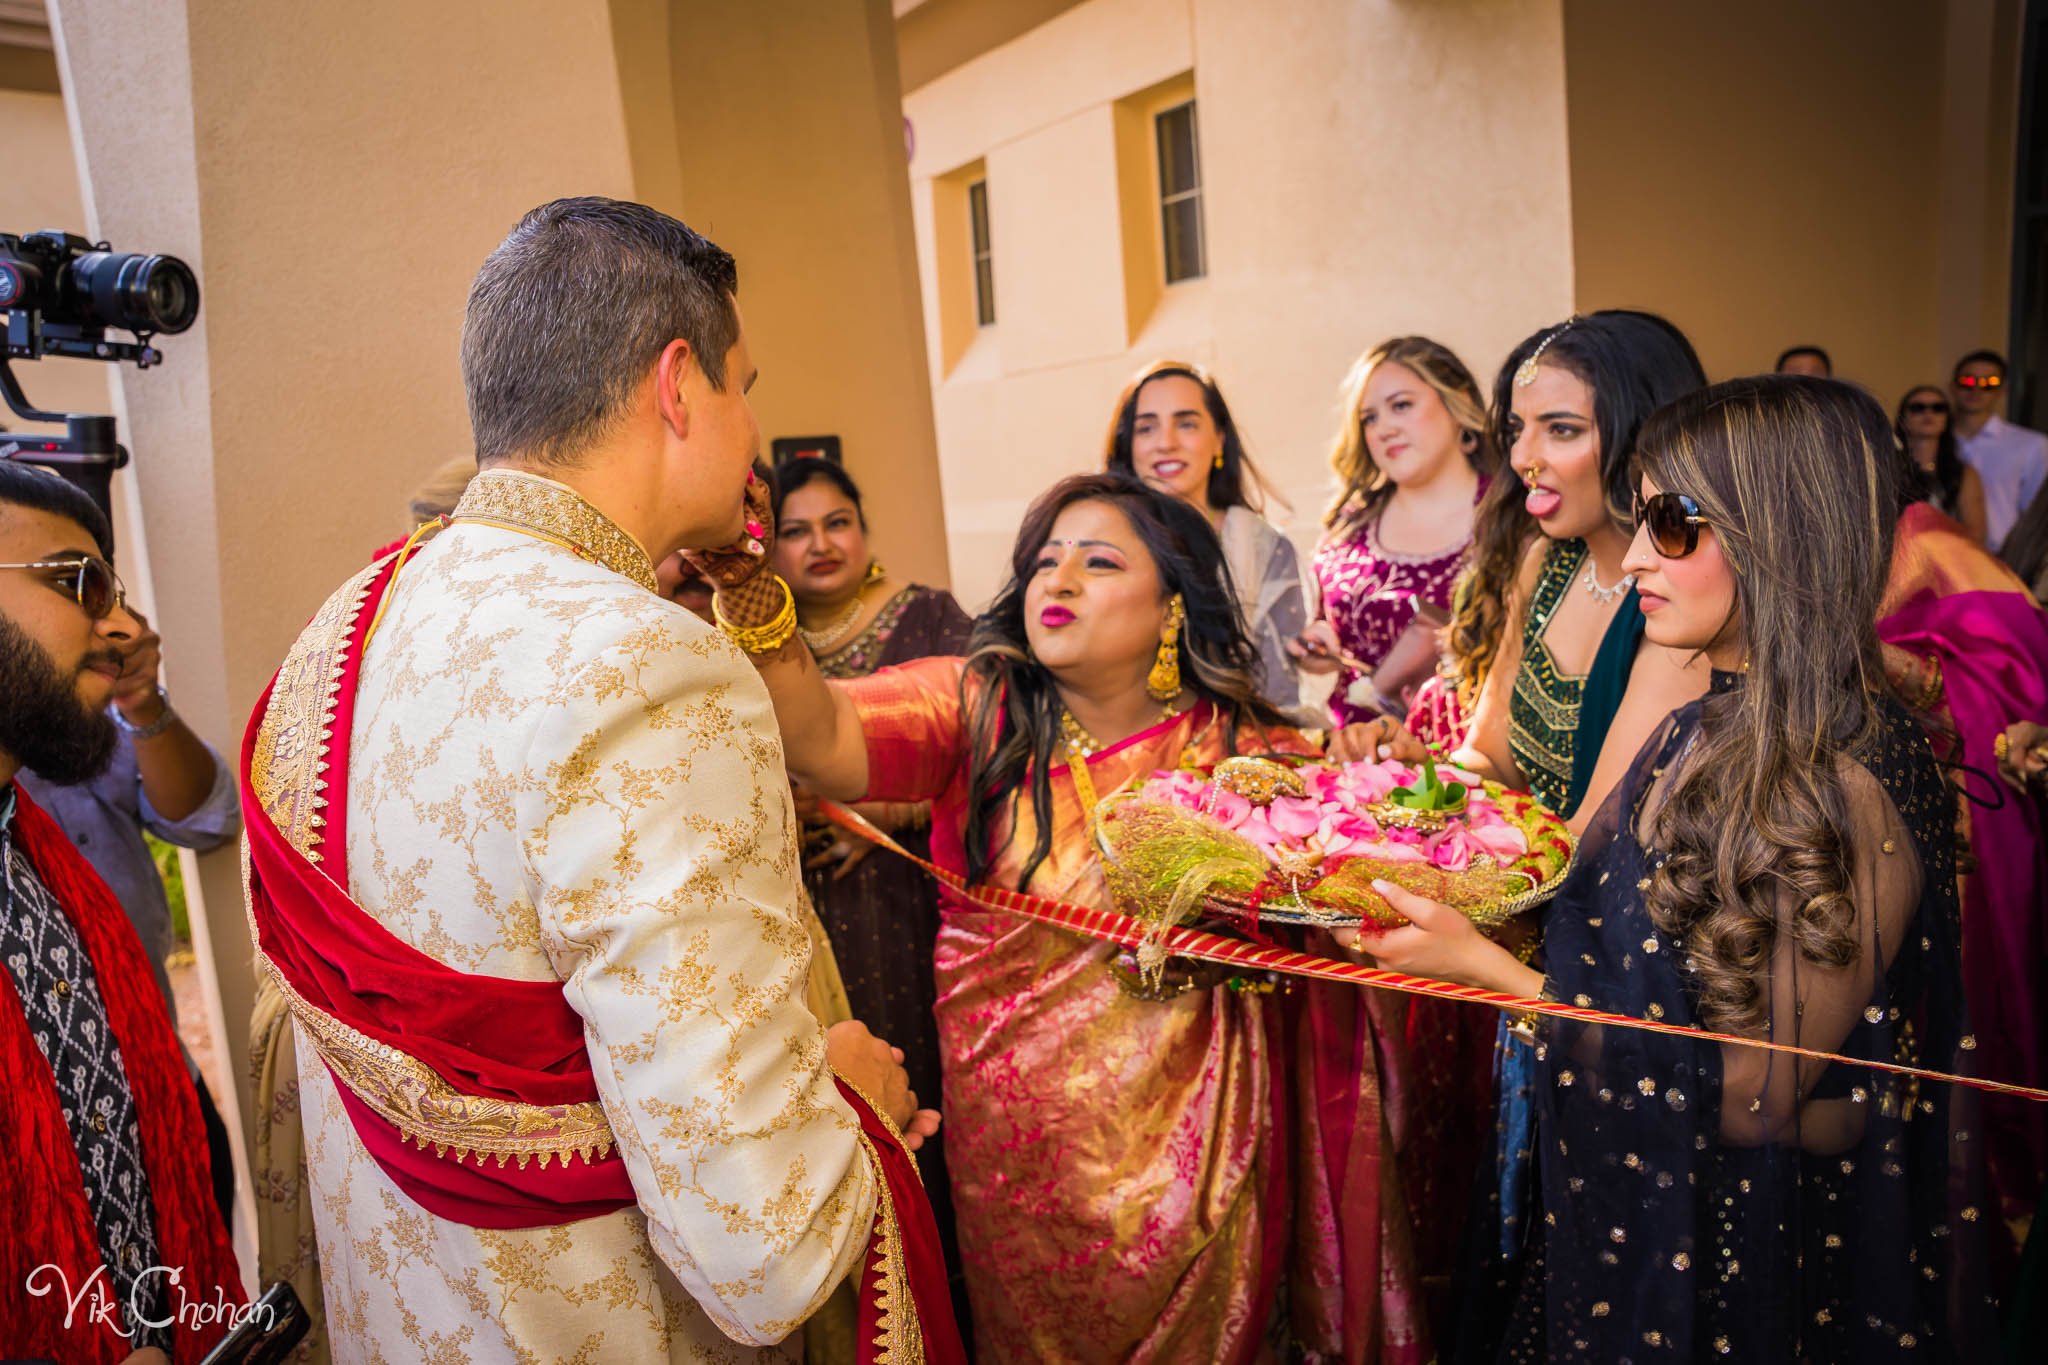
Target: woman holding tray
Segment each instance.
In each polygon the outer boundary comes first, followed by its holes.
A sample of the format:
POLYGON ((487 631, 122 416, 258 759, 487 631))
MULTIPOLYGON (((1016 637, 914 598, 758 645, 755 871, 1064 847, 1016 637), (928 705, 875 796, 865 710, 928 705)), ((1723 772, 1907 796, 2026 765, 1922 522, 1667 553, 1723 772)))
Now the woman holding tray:
MULTIPOLYGON (((1823 1052, 1956 1072, 1965 1051, 1951 800, 1920 727, 1887 694, 1874 624, 1890 561, 1901 470, 1883 413, 1860 391, 1824 381, 1770 376, 1734 381, 1679 399, 1644 426, 1638 448, 1637 532, 1626 554, 1654 645, 1705 657, 1714 668, 1709 694, 1661 722, 1594 817, 1548 916, 1546 972, 1522 964, 1448 908, 1389 887, 1389 900, 1413 922, 1363 945, 1391 969, 1823 1052)), ((1965 1248, 1988 1221, 1948 1154, 1976 1151, 1945 1084, 1741 1045, 1532 1016, 1538 1036, 1536 1239, 1506 1333, 1473 1358, 1839 1360, 1982 1358, 1965 1248)))
MULTIPOLYGON (((948 1157, 979 1352, 984 1360, 1255 1360, 1265 1351, 1292 1242, 1289 1097, 1279 997, 1199 963, 1169 961, 1163 982, 1143 977, 1116 947, 947 896, 935 950, 936 1012, 948 1109, 948 1157)), ((722 624, 756 662, 775 702, 790 770, 814 791, 840 799, 932 802, 932 860, 977 884, 1113 909, 1088 828, 1097 801, 1161 768, 1214 763, 1235 752, 1311 751, 1255 694, 1255 656, 1226 588, 1216 539, 1203 515, 1167 494, 1110 474, 1064 480, 1033 504, 1020 529, 1009 582, 975 626, 968 658, 924 660, 828 684, 793 630, 786 589, 745 549, 703 556, 722 624)), ((1426 1349, 1406 1321, 1387 1323, 1378 1359, 1422 1360, 1426 1349)), ((1414 1276, 1391 1247, 1367 1288, 1411 1295, 1414 1276)), ((1342 1286, 1296 1282, 1293 1292, 1335 1302, 1342 1286)))

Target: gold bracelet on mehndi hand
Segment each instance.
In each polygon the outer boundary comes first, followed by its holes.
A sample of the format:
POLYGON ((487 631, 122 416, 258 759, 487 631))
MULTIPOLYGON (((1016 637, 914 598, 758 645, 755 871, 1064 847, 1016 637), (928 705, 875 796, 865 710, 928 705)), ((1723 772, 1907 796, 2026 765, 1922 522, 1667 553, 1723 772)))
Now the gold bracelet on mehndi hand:
POLYGON ((779 650, 797 632, 798 620, 792 592, 778 574, 774 580, 784 596, 781 608, 769 621, 756 626, 737 625, 726 617, 715 594, 712 605, 714 618, 719 627, 747 654, 764 654, 779 650))

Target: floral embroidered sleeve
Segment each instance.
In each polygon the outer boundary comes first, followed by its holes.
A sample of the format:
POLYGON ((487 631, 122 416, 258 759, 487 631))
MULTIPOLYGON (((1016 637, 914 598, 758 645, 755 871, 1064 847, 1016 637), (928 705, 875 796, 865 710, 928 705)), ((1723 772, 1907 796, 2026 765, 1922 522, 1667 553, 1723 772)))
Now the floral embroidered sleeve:
POLYGON ((772 1344, 800 1325, 860 1259, 874 1218, 878 1187, 855 1120, 826 1065, 823 1031, 803 1003, 811 942, 801 915, 797 832, 770 700, 751 666, 721 634, 686 629, 668 612, 619 622, 616 641, 566 673, 550 695, 525 770, 539 781, 512 787, 526 879, 546 951, 584 1025, 598 1089, 659 1257, 722 1330, 740 1342, 772 1344))

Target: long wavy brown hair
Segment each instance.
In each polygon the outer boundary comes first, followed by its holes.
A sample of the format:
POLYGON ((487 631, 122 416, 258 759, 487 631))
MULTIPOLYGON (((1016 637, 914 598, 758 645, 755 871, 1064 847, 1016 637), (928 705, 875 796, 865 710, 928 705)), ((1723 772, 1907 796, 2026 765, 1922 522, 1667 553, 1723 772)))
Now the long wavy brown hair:
POLYGON ((1439 396, 1461 433, 1462 450, 1469 464, 1483 477, 1495 474, 1502 463, 1489 424, 1485 399, 1473 375, 1453 351, 1426 337, 1404 336, 1384 341, 1358 357, 1343 380, 1340 424, 1328 460, 1341 489, 1322 517, 1326 528, 1357 525, 1376 515, 1396 489, 1373 459, 1365 439, 1359 410, 1366 387, 1382 364, 1401 364, 1439 396))
POLYGON ((1741 686, 1707 695, 1697 736, 1646 832, 1646 844, 1665 855, 1645 894, 1652 921, 1683 944, 1699 991, 1701 1021, 1711 1028, 1753 1032, 1769 1023, 1768 965, 1784 931, 1802 960, 1839 969, 1858 957, 1851 875, 1854 854, 1845 770, 1875 734, 1884 675, 1874 625, 1890 564, 1901 469, 1885 412, 1862 390, 1831 380, 1771 375, 1728 381, 1682 397, 1649 418, 1637 439, 1637 469, 1661 489, 1694 497, 1730 568, 1735 584, 1734 630, 1748 664, 1741 686), (1784 920, 1778 907, 1788 894, 1795 911, 1784 920))

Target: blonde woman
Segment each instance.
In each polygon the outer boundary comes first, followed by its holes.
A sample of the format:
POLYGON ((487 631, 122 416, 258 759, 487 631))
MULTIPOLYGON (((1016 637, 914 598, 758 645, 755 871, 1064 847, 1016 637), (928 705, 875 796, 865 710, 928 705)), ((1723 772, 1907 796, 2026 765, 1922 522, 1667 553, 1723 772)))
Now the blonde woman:
POLYGON ((1219 538, 1235 595, 1257 655, 1255 680, 1259 696, 1294 724, 1318 725, 1323 721, 1318 707, 1302 698, 1300 672, 1289 645, 1310 621, 1307 590, 1295 548, 1262 514, 1268 485, 1250 459, 1219 386, 1200 366, 1171 360, 1152 363, 1131 380, 1120 397, 1106 443, 1105 468, 1132 477, 1201 511, 1219 538))
POLYGON ((1445 614, 1471 544, 1476 504, 1499 464, 1479 386, 1456 354, 1428 338, 1409 336, 1386 341, 1357 359, 1344 383, 1343 417, 1329 460, 1342 489, 1324 518, 1326 534, 1314 557, 1313 574, 1322 602, 1322 615, 1290 648, 1306 671, 1341 673, 1330 705, 1338 725, 1407 711, 1408 694, 1435 670, 1435 630, 1410 630, 1419 612, 1445 614))

